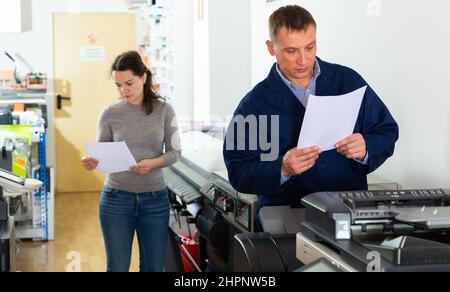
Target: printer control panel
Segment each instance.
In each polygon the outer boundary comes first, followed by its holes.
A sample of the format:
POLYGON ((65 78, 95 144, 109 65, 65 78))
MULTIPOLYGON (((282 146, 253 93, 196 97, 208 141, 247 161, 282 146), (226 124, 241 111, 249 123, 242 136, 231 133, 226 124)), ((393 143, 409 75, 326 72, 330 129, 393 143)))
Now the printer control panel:
POLYGON ((253 214, 255 213, 254 206, 251 204, 247 203, 243 200, 239 199, 239 196, 234 194, 229 194, 228 192, 224 191, 219 188, 215 187, 214 190, 214 196, 213 203, 216 209, 223 213, 227 219, 232 221, 243 228, 248 231, 252 231, 253 222, 254 218, 253 214))
POLYGON ((398 204, 408 202, 412 202, 417 203, 418 201, 424 203, 428 202, 433 203, 437 201, 449 198, 449 194, 447 194, 441 189, 427 189, 423 190, 406 190, 384 191, 364 191, 344 192, 328 193, 332 196, 343 201, 347 204, 349 204, 353 207, 363 206, 367 204, 385 203, 394 204, 398 204))
POLYGON ((219 191, 220 190, 215 190, 215 196, 214 203, 217 208, 221 211, 226 213, 230 213, 234 212, 234 200, 224 193, 219 191))

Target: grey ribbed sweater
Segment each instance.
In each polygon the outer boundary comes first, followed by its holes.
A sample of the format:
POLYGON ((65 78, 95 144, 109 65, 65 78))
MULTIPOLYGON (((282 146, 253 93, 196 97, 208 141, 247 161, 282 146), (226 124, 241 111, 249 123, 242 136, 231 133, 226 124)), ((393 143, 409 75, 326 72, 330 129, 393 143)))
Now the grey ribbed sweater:
MULTIPOLYGON (((109 106, 103 110, 99 118, 97 138, 97 142, 120 142, 125 141, 134 157, 138 163, 143 160, 164 156, 166 167, 172 165, 179 159, 181 151, 181 144, 177 127, 176 116, 172 106, 162 101, 158 101, 154 103, 154 112, 147 116, 143 111, 142 106, 133 105, 121 100, 109 106)), ((161 169, 157 169, 146 175, 141 175, 130 171, 108 175, 105 184, 110 187, 134 193, 153 192, 162 190, 166 187, 161 169)))

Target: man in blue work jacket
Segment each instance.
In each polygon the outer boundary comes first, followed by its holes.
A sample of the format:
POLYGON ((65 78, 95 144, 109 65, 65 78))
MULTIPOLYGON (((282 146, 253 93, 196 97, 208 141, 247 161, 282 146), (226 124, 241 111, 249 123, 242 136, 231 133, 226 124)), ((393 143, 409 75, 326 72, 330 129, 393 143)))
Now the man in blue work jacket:
MULTIPOLYGON (((224 149, 224 157, 231 185, 239 192, 258 195, 258 211, 265 206, 283 206, 301 207, 301 199, 306 195, 321 191, 337 191, 368 190, 367 175, 381 166, 394 152, 395 144, 399 137, 399 127, 387 108, 374 91, 358 73, 346 67, 325 62, 317 57, 316 23, 312 15, 301 6, 291 5, 280 8, 272 14, 269 21, 270 39, 267 43, 270 54, 276 57, 277 62, 270 71, 269 76, 244 97, 234 114, 234 118, 228 129, 224 149), (354 91, 368 85, 363 101, 353 135, 337 142, 335 150, 323 152, 317 147, 296 149, 308 101, 310 95, 325 96, 343 95, 354 91)), ((258 215, 255 223, 256 231, 261 231, 258 215)))

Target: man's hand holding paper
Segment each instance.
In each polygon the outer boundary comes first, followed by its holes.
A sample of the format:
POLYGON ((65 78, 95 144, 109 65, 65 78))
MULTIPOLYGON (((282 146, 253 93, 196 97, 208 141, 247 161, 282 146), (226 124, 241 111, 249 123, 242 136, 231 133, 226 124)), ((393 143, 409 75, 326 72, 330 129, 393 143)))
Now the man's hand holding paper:
POLYGON ((340 96, 326 96, 322 97, 314 96, 310 96, 298 144, 298 149, 305 149, 313 146, 317 147, 322 151, 336 150, 349 159, 363 160, 366 156, 367 152, 364 137, 360 134, 353 134, 356 123, 361 106, 367 87, 367 85, 351 93, 340 96))
POLYGON ((363 135, 359 134, 354 134, 349 137, 344 139, 336 144, 337 152, 349 159, 353 159, 357 160, 362 161, 364 160, 367 154, 366 143, 363 135))
POLYGON ((291 150, 284 156, 282 168, 282 174, 285 178, 290 175, 299 175, 307 171, 312 168, 319 157, 321 150, 317 147, 308 147, 310 148, 300 149, 295 148, 291 150))

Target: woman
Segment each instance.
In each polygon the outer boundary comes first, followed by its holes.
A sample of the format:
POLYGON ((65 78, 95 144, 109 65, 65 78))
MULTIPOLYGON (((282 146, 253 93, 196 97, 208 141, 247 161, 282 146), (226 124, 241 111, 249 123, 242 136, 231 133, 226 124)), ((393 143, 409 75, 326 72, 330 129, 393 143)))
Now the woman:
MULTIPOLYGON (((129 271, 134 234, 137 232, 140 254, 140 272, 162 272, 166 253, 166 246, 168 234, 169 212, 169 203, 168 192, 163 177, 162 168, 172 165, 180 158, 180 145, 175 116, 173 108, 162 100, 152 89, 152 74, 143 63, 138 52, 131 51, 118 56, 113 65, 111 72, 115 83, 121 96, 121 100, 103 110, 99 120, 98 129, 98 142, 126 142, 138 164, 130 168, 130 171, 114 174, 110 174, 107 178, 100 202, 100 220, 105 243, 107 259, 107 271, 112 272, 122 272, 129 271)), ((92 171, 97 168, 99 161, 92 157, 84 157, 81 162, 87 170, 92 171)))

